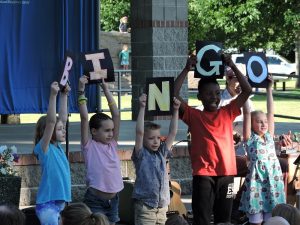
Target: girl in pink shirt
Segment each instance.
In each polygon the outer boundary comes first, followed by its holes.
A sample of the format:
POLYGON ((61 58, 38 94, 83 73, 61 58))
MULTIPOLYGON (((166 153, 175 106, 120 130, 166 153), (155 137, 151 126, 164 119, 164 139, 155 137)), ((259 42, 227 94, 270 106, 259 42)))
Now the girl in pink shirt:
POLYGON ((119 215, 118 210, 119 198, 118 194, 123 188, 123 184, 120 166, 120 161, 117 152, 117 142, 119 134, 120 114, 112 95, 108 88, 108 87, 103 78, 101 86, 106 97, 112 117, 109 116, 103 113, 96 113, 88 120, 87 99, 84 94, 85 86, 88 82, 88 76, 82 76, 79 81, 78 95, 79 94, 78 100, 81 122, 81 146, 84 156, 86 168, 86 182, 88 188, 84 197, 84 201, 90 208, 92 212, 100 212, 104 214, 108 217, 110 224, 114 224, 119 221, 119 215), (89 133, 91 133, 91 138, 89 137, 89 133))

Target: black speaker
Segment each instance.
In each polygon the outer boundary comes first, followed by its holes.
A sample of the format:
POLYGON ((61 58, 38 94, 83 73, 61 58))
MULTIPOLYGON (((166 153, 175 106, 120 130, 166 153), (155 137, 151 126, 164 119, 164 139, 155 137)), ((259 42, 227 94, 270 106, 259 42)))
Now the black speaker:
POLYGON ((124 179, 124 188, 119 194, 119 210, 120 222, 123 223, 130 225, 133 225, 134 223, 134 201, 132 198, 132 194, 134 185, 134 181, 124 179))

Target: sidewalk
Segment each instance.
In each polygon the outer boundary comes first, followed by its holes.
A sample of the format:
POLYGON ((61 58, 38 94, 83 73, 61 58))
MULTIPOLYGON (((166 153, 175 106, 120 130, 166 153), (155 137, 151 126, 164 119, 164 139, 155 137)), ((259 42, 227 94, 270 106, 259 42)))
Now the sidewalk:
MULTIPOLYGON (((32 153, 33 147, 33 138, 34 134, 35 124, 6 125, 0 124, 0 145, 14 145, 18 148, 18 153, 25 154, 32 153)), ((119 145, 118 149, 124 150, 128 150, 132 149, 134 145, 135 135, 135 129, 136 121, 121 121, 120 130, 119 141, 119 145)), ((69 147, 70 151, 80 151, 80 122, 71 122, 69 128, 69 147)), ((286 123, 282 122, 275 124, 276 134, 286 133, 290 130, 293 132, 297 131, 300 132, 300 123, 286 123)), ((187 126, 179 119, 178 125, 178 129, 176 138, 175 143, 182 140, 186 140, 187 126)), ((154 121, 162 126, 161 131, 161 135, 167 135, 169 127, 169 121, 163 120, 157 120, 159 121, 154 121)), ((181 143, 178 145, 184 145, 187 143, 181 143)))

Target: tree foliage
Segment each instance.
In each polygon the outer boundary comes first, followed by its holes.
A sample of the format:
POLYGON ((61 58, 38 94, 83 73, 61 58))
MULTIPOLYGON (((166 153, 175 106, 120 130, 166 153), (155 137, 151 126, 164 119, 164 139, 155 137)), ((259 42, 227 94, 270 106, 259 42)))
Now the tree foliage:
POLYGON ((189 46, 192 47, 197 39, 212 40, 223 42, 228 47, 243 49, 253 49, 257 48, 270 49, 286 54, 295 48, 295 41, 297 33, 297 29, 299 29, 300 13, 300 0, 294 0, 225 0, 221 1, 217 0, 189 0, 189 46))
MULTIPOLYGON (((188 18, 189 22, 189 45, 190 49, 194 48, 195 40, 211 40, 223 42, 227 48, 250 49, 262 48, 265 49, 272 49, 284 55, 294 50, 296 37, 299 30, 300 12, 300 0, 205 0, 188 0, 189 8, 188 18)), ((128 15, 130 21, 130 0, 101 0, 101 28, 105 31, 118 30, 119 21, 122 16, 128 15)))
POLYGON ((124 16, 129 16, 129 21, 130 24, 130 18, 129 13, 130 15, 130 0, 101 0, 100 18, 101 26, 101 30, 106 31, 110 31, 114 30, 119 31, 119 28, 120 18, 124 16))

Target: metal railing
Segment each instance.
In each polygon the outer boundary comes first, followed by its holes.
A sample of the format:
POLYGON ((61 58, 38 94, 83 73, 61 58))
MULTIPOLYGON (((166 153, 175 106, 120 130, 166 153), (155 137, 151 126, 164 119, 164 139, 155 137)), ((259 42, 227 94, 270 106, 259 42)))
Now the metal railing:
MULTIPOLYGON (((117 105, 119 109, 120 112, 128 112, 132 111, 132 108, 123 108, 121 99, 124 94, 131 94, 132 92, 132 88, 131 90, 132 85, 131 80, 131 70, 114 70, 115 78, 115 82, 113 83, 109 83, 111 92, 112 92, 114 96, 117 95, 117 105)), ((100 94, 99 102, 100 106, 101 107, 99 108, 104 110, 101 111, 107 112, 109 111, 108 109, 103 109, 103 108, 102 105, 101 96, 103 95, 103 91, 101 89, 100 94)))

